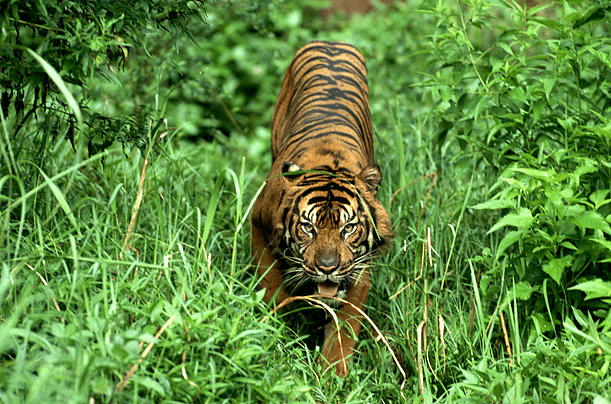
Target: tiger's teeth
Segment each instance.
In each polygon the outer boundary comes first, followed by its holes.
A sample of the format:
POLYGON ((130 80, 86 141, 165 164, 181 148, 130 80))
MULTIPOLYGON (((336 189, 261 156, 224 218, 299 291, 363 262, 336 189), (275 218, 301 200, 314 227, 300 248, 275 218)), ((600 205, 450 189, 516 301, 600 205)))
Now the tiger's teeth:
POLYGON ((323 296, 324 297, 334 297, 337 293, 339 285, 339 284, 334 283, 330 282, 326 282, 322 283, 318 283, 317 286, 319 294, 323 296))

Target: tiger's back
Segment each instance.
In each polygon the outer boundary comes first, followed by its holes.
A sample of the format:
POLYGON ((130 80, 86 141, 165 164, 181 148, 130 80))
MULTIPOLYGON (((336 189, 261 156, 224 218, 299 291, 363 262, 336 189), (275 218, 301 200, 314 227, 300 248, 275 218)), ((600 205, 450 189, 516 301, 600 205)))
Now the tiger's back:
POLYGON ((251 247, 261 287, 265 289, 265 301, 278 304, 293 295, 317 295, 335 309, 341 324, 339 328, 330 323, 325 326, 325 340, 322 352, 325 368, 334 366, 339 376, 348 373, 347 359, 353 352, 361 326, 362 315, 370 284, 369 263, 388 243, 392 235, 388 214, 375 197, 382 176, 375 160, 365 61, 357 49, 345 43, 315 41, 308 44, 298 51, 288 69, 275 107, 272 125, 272 166, 264 187, 256 201, 251 214, 251 247))
POLYGON ((286 73, 280 94, 276 102, 272 126, 272 154, 274 163, 277 159, 293 162, 304 170, 322 167, 334 169, 341 167, 357 175, 364 167, 375 164, 373 141, 373 135, 368 97, 367 73, 364 57, 357 49, 346 43, 314 41, 301 48, 296 54, 286 73))

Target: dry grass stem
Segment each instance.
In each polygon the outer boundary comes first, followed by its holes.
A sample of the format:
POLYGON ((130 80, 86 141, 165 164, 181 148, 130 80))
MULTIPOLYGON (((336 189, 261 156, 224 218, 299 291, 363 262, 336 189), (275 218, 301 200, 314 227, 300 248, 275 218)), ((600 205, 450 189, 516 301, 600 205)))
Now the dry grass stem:
POLYGON ((430 227, 427 227, 427 239, 426 243, 430 267, 433 267, 432 252, 431 232, 431 231, 430 227))
POLYGON ((442 346, 443 358, 443 373, 445 376, 446 370, 446 365, 447 361, 446 360, 447 356, 446 355, 445 334, 445 323, 442 316, 438 314, 438 321, 439 333, 442 346))
POLYGON ((132 214, 129 225, 119 257, 123 260, 123 251, 131 250, 136 252, 137 257, 139 257, 139 252, 134 247, 129 244, 129 240, 135 226, 136 222, 140 209, 143 198, 144 184, 146 176, 146 169, 149 158, 145 157, 142 165, 141 174, 137 196, 136 200, 133 207, 132 214))
MULTIPOLYGON (((365 318, 374 329, 379 339, 381 339, 387 348, 400 372, 403 377, 403 381, 401 387, 402 390, 407 379, 406 371, 402 367, 398 359, 394 353, 388 341, 370 317, 361 309, 350 302, 339 298, 333 297, 332 299, 351 306, 365 318)), ((339 322, 334 311, 330 306, 318 299, 324 296, 318 295, 311 295, 307 296, 296 296, 290 297, 281 302, 277 307, 272 310, 270 314, 272 315, 281 308, 295 301, 301 300, 317 306, 321 307, 330 313, 337 328, 339 329, 339 322)), ((341 333, 338 333, 340 346, 341 348, 341 333)), ((267 320, 268 316, 266 316, 260 321, 263 322, 267 320)))
MULTIPOLYGON (((141 359, 138 360, 138 363, 133 364, 129 371, 123 378, 119 384, 115 387, 115 392, 119 392, 123 390, 127 384, 129 380, 135 372, 137 368, 139 363, 145 358, 146 358, 155 343, 151 342, 149 344, 141 355, 141 359)), ((175 314, 169 318, 164 325, 163 325, 155 336, 156 341, 160 337, 167 328, 171 325, 177 315, 175 314)))
MULTIPOLYGON (((49 286, 45 278, 29 264, 25 265, 31 270, 35 272, 41 280, 44 285, 49 288, 49 286)), ((54 294, 51 294, 51 298, 52 298, 55 309, 59 312, 61 312, 61 309, 56 299, 54 294)), ((65 320, 62 316, 61 320, 63 324, 64 323, 65 325, 65 320)))
MULTIPOLYGON (((424 359, 425 355, 428 366, 434 377, 438 380, 440 380, 435 372, 430 360, 428 353, 428 337, 427 333, 428 309, 431 303, 428 297, 427 301, 423 308, 423 318, 417 329, 417 358, 419 373, 419 386, 421 394, 424 390, 424 359)), ((392 300, 423 277, 424 269, 428 267, 433 267, 433 258, 432 256, 434 249, 432 245, 431 228, 427 226, 427 232, 425 241, 423 242, 420 260, 420 274, 411 282, 392 295, 388 300, 392 300)), ((441 315, 437 317, 439 338, 441 339, 443 360, 443 374, 445 374, 446 366, 445 326, 445 323, 441 315)), ((411 344, 409 340, 409 329, 406 333, 410 350, 412 352, 411 344)))
MULTIPOLYGON (((332 317, 334 323, 337 330, 339 330, 339 321, 335 312, 330 306, 318 299, 318 297, 323 297, 319 295, 311 295, 309 296, 296 296, 290 297, 284 300, 273 309, 270 314, 272 315, 280 309, 285 306, 286 306, 295 301, 305 301, 308 303, 322 308, 329 313, 332 317)), ((342 339, 340 331, 338 334, 338 343, 341 351, 343 351, 342 339)), ((347 363, 346 358, 342 358, 343 366, 345 371, 347 372, 347 363)), ((260 321, 263 322, 267 320, 268 316, 266 316, 260 321)), ((335 297, 334 299, 341 301, 344 301, 335 297)))
POLYGON ((509 339, 507 330, 504 318, 504 315, 502 310, 500 310, 500 318, 504 340, 506 348, 507 353, 509 356, 509 360, 510 364, 513 364, 512 353, 511 345, 509 339))
MULTIPOLYGON (((134 205, 130 222, 120 254, 120 259, 123 259, 123 251, 131 250, 135 252, 139 260, 139 251, 129 244, 129 240, 134 229, 136 222, 141 206, 143 198, 144 189, 144 185, 146 177, 146 169, 148 162, 148 158, 149 157, 145 156, 143 161, 137 197, 134 205)), ((166 136, 168 131, 161 133, 158 139, 161 139, 166 136)), ((149 137, 152 129, 152 120, 149 120, 149 137)))
POLYGON ((419 381, 419 391, 422 395, 424 391, 424 381, 423 358, 423 331, 425 324, 424 319, 417 328, 417 350, 419 381))
POLYGON ((422 176, 417 179, 412 181, 409 183, 404 187, 400 188, 394 192, 390 199, 390 203, 392 203, 395 197, 402 191, 419 181, 421 181, 430 177, 433 177, 433 179, 428 191, 427 196, 423 209, 423 211, 430 196, 433 187, 436 181, 437 177, 437 173, 433 172, 426 175, 422 176))
POLYGON ((414 284, 416 282, 421 279, 423 275, 423 271, 426 263, 426 252, 428 252, 429 261, 431 268, 433 264, 432 259, 432 250, 430 231, 430 227, 427 227, 427 240, 423 243, 422 248, 421 261, 420 270, 420 274, 412 281, 400 289, 391 296, 389 297, 389 301, 394 299, 404 291, 414 284))
MULTIPOLYGON (((181 373, 183 377, 190 385, 194 387, 200 392, 201 392, 201 390, 198 385, 189 379, 186 370, 185 365, 187 352, 187 348, 183 351, 182 358, 181 369, 181 373)), ((186 322, 183 322, 186 334, 187 334, 187 341, 189 345, 191 342, 190 334, 187 326, 186 322)))

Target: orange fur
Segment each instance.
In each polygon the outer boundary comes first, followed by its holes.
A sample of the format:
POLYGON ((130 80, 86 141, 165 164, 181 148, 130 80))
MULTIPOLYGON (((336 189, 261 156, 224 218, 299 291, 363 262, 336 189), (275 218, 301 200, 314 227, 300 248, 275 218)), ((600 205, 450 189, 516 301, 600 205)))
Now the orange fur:
POLYGON ((344 376, 348 373, 347 358, 353 353, 360 330, 362 317, 355 308, 363 309, 370 285, 369 261, 389 242, 392 235, 388 215, 375 196, 381 177, 379 168, 375 163, 372 128, 369 108, 365 61, 360 52, 348 44, 317 41, 308 44, 298 51, 287 71, 275 108, 272 124, 272 166, 265 186, 253 207, 251 218, 251 246, 261 288, 265 288, 265 301, 279 303, 293 294, 322 294, 324 301, 334 306, 340 322, 339 330, 333 323, 327 323, 322 351, 324 368, 334 366, 337 374, 344 376), (330 296, 342 298, 351 304, 340 304, 330 296))

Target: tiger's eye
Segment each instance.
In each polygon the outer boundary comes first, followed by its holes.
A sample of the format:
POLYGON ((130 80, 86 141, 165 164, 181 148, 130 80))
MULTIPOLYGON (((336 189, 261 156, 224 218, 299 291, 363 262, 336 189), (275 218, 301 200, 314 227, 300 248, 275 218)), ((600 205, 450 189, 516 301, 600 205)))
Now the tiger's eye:
POLYGON ((315 230, 314 226, 310 223, 302 223, 301 226, 302 230, 307 234, 311 236, 312 236, 315 231, 315 230))
POLYGON ((356 230, 356 226, 357 227, 355 223, 349 223, 345 224, 342 230, 343 235, 346 237, 353 233, 356 230))

